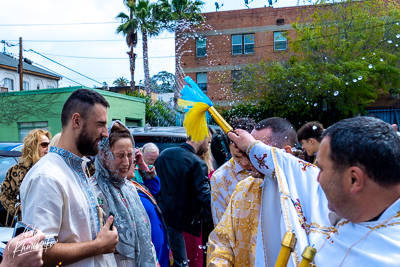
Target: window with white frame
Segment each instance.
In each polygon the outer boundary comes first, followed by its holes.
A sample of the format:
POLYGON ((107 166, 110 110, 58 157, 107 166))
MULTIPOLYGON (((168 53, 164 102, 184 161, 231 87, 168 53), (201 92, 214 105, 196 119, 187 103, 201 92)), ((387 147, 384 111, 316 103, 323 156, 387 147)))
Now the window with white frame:
POLYGON ((22 142, 28 133, 32 130, 37 129, 41 129, 47 131, 48 129, 48 122, 46 121, 43 121, 39 122, 22 122, 18 123, 19 133, 19 141, 22 142))
POLYGON ((274 50, 278 50, 276 51, 283 50, 287 50, 287 41, 286 32, 274 32, 274 50))
POLYGON ((36 87, 36 89, 38 89, 39 91, 40 87, 40 84, 38 83, 36 87))
POLYGON ((254 34, 247 34, 243 35, 232 35, 232 53, 233 55, 244 54, 252 54, 254 53, 255 43, 255 39, 254 34))
POLYGON ((4 81, 4 85, 6 88, 7 86, 9 91, 13 91, 14 89, 14 80, 10 78, 5 78, 4 81))
POLYGON ((203 57, 207 56, 206 51, 206 46, 207 42, 206 41, 206 37, 198 37, 200 38, 196 38, 196 57, 203 57))
POLYGON ((23 81, 23 90, 25 91, 29 90, 29 82, 25 81, 23 81))
POLYGON ((207 72, 200 72, 202 73, 197 73, 197 83, 200 89, 205 92, 207 91, 207 72))

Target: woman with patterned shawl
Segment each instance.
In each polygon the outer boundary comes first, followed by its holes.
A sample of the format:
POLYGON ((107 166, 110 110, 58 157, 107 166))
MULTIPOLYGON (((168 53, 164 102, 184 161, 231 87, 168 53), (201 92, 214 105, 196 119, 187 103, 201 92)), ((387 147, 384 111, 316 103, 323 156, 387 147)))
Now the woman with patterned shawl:
POLYGON ((128 129, 119 121, 113 121, 108 128, 109 137, 102 140, 99 144, 99 152, 95 160, 95 166, 96 172, 92 179, 98 202, 99 218, 105 218, 110 214, 114 214, 114 226, 118 229, 119 239, 114 257, 110 257, 110 265, 115 260, 118 267, 130 266, 145 267, 150 267, 159 266, 154 247, 151 241, 151 230, 150 221, 133 184, 126 179, 128 172, 132 167, 135 156, 134 149, 134 141, 128 129))

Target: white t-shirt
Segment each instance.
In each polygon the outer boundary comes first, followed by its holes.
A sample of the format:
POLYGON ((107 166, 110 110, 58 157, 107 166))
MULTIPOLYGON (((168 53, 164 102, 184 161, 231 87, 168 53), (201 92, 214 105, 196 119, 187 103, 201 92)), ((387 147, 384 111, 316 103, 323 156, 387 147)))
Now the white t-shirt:
MULTIPOLYGON (((47 236, 55 236, 59 243, 72 243, 85 242, 94 240, 99 230, 99 225, 94 194, 84 175, 82 166, 83 160, 79 157, 65 150, 52 146, 50 152, 36 163, 32 169, 28 172, 23 181, 20 189, 21 195, 22 217, 23 222, 40 230, 47 236)), ((104 255, 97 255, 66 266, 75 266, 96 267, 105 266, 104 255)))

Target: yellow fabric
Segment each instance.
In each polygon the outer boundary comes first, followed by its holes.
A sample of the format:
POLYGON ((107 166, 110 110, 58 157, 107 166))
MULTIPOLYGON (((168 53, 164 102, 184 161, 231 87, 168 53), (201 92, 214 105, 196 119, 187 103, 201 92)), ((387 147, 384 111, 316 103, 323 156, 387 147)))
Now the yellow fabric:
POLYGON ((237 185, 241 181, 245 179, 250 176, 251 172, 244 169, 231 158, 228 162, 225 163, 213 173, 210 181, 212 198, 211 207, 214 226, 217 226, 225 212, 231 198, 231 196, 237 185))
POLYGON ((187 132, 187 135, 190 136, 193 142, 200 142, 204 140, 209 137, 207 124, 206 119, 206 113, 209 108, 209 105, 204 103, 199 102, 194 105, 187 114, 183 124, 187 132))
POLYGON ((220 222, 209 237, 209 243, 207 261, 207 266, 212 267, 227 267, 233 266, 240 267, 244 266, 249 267, 254 266, 255 260, 256 245, 259 219, 259 213, 261 208, 262 186, 263 180, 256 178, 250 177, 238 183, 225 213, 220 222))

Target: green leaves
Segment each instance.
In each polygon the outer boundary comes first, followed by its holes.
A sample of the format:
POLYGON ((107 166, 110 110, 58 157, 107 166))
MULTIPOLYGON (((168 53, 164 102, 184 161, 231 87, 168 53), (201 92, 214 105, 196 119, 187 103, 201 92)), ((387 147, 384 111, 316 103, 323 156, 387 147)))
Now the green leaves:
POLYGON ((241 90, 247 95, 248 99, 260 101, 272 111, 274 116, 284 117, 293 115, 304 116, 305 120, 320 119, 326 116, 329 112, 336 115, 340 114, 341 118, 354 116, 357 112, 361 112, 382 93, 400 91, 400 49, 400 10, 399 3, 395 1, 372 0, 366 1, 356 1, 346 0, 339 4, 325 5, 317 5, 315 12, 304 21, 299 20, 292 25, 297 37, 290 42, 290 51, 283 54, 284 60, 263 62, 253 65, 247 66, 244 77, 240 83, 241 90))

